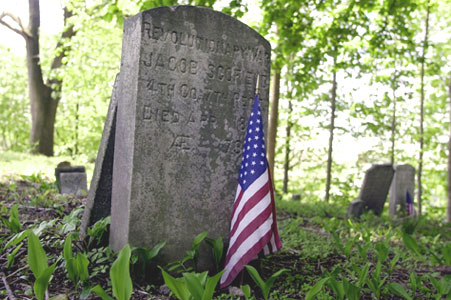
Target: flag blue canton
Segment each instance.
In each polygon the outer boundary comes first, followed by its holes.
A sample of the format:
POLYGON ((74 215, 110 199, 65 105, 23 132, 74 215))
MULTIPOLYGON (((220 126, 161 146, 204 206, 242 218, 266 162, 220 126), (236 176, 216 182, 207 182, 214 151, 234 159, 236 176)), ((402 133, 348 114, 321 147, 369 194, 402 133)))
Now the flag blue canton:
POLYGON ((257 179, 264 173, 267 168, 266 152, 264 139, 263 124, 258 95, 256 95, 247 128, 243 152, 243 156, 238 181, 244 191, 257 179))

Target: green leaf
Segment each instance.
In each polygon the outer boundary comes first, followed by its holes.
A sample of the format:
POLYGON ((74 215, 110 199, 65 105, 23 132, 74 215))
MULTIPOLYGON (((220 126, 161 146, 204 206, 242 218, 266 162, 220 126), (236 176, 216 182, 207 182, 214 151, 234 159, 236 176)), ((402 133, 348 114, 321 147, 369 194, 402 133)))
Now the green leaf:
POLYGON ((366 280, 368 274, 370 263, 367 263, 363 269, 359 274, 359 279, 357 283, 357 287, 362 288, 366 280))
POLYGON ((110 272, 110 276, 112 283, 113 292, 113 296, 120 300, 129 300, 131 296, 133 289, 132 281, 131 281, 129 268, 131 252, 130 247, 128 244, 119 252, 118 258, 114 262, 111 268, 110 272))
POLYGON ((190 300, 190 295, 185 281, 181 278, 177 278, 177 279, 165 272, 163 268, 159 267, 161 269, 162 273, 165 283, 168 287, 175 295, 178 298, 182 300, 190 300))
POLYGON ((314 299, 317 295, 323 288, 323 287, 325 284, 329 279, 330 278, 324 278, 319 281, 308 291, 306 295, 305 300, 309 300, 314 299))
POLYGON ((70 234, 69 234, 66 239, 64 243, 63 252, 63 256, 66 261, 73 258, 72 247, 72 239, 70 234))
POLYGON ((104 300, 115 300, 107 294, 100 285, 97 285, 91 289, 92 290, 90 291, 95 293, 104 300))
POLYGON ((338 281, 333 278, 329 278, 327 284, 333 291, 338 300, 342 300, 344 299, 345 293, 342 281, 338 281))
POLYGON ((164 241, 159 243, 155 246, 148 252, 147 252, 145 257, 147 261, 151 260, 153 258, 158 255, 159 251, 165 246, 166 242, 167 241, 164 241))
POLYGON ((88 279, 89 277, 88 267, 89 265, 89 261, 84 254, 80 253, 78 253, 76 257, 77 266, 77 270, 78 276, 81 281, 84 281, 88 279))
POLYGON ((192 249, 194 250, 198 250, 202 242, 206 237, 208 233, 209 232, 203 232, 199 234, 194 238, 192 245, 192 249))
POLYGON ((36 279, 39 278, 41 273, 48 268, 47 258, 43 248, 42 247, 39 240, 31 230, 28 237, 28 255, 27 260, 30 267, 36 279))
POLYGON ((442 253, 443 257, 446 264, 450 266, 451 266, 451 243, 448 243, 444 248, 443 246, 442 253))
POLYGON ((396 295, 404 298, 409 300, 413 298, 411 297, 403 286, 396 282, 392 282, 390 283, 389 284, 389 288, 392 293, 396 295))
POLYGON ((186 285, 189 291, 194 298, 196 300, 202 300, 202 296, 204 292, 204 288, 202 286, 200 278, 193 273, 183 273, 183 277, 186 283, 186 285))
POLYGON ((36 280, 33 287, 34 292, 38 300, 43 300, 44 298, 45 292, 47 288, 50 281, 50 279, 55 269, 56 265, 56 263, 42 271, 40 275, 36 280))
POLYGON ((209 277, 206 282, 205 287, 204 293, 202 299, 203 300, 208 300, 212 299, 217 284, 225 270, 224 270, 211 277, 209 277))
POLYGON ((258 272, 253 266, 247 265, 245 267, 254 281, 259 287, 262 291, 265 289, 265 283, 261 277, 260 276, 258 272))
POLYGON ((413 237, 406 233, 403 233, 402 237, 405 247, 416 254, 420 256, 422 255, 420 249, 420 248, 417 242, 413 237))
POLYGON ((222 237, 219 237, 215 240, 208 238, 205 239, 205 240, 210 247, 212 248, 212 252, 215 263, 217 270, 219 269, 219 265, 222 258, 223 253, 223 249, 224 245, 222 237))
POLYGON ((270 278, 266 281, 265 286, 264 295, 266 300, 268 298, 269 294, 269 292, 272 286, 277 278, 284 273, 288 272, 288 270, 286 269, 282 269, 278 271, 270 276, 270 278))
POLYGON ((251 290, 249 285, 243 285, 245 286, 241 286, 241 289, 244 295, 246 300, 250 299, 251 295, 251 290))
POLYGON ((23 243, 20 243, 7 257, 7 262, 8 260, 7 268, 11 268, 14 263, 15 259, 15 257, 17 253, 23 245, 23 243))

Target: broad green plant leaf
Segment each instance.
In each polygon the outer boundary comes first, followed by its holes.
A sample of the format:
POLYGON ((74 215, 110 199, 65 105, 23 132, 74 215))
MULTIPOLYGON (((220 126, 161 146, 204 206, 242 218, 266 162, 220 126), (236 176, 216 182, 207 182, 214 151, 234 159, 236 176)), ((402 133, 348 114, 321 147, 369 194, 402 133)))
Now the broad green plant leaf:
POLYGON ((110 276, 112 283, 113 292, 113 296, 120 300, 129 300, 131 296, 133 289, 132 281, 131 280, 129 266, 131 253, 130 246, 127 244, 119 253, 118 258, 114 262, 111 268, 110 272, 110 276))
POLYGON ((222 237, 219 237, 215 240, 208 238, 205 239, 205 240, 210 247, 212 248, 212 252, 215 264, 217 270, 219 270, 220 266, 220 262, 222 258, 223 254, 223 249, 224 245, 222 237))
POLYGON ((30 267, 36 279, 39 278, 41 273, 48 268, 47 257, 43 249, 39 240, 35 234, 31 230, 28 237, 28 255, 27 260, 30 267))
POLYGON ((42 271, 42 272, 39 276, 34 283, 33 287, 34 293, 38 299, 38 300, 42 300, 44 299, 45 291, 49 285, 50 279, 52 276, 54 270, 55 272, 56 263, 49 267, 42 271))
POLYGON ((451 243, 448 243, 444 248, 443 246, 442 253, 445 263, 449 266, 451 266, 451 243))
POLYGON ((208 300, 212 299, 217 284, 225 270, 223 270, 212 277, 208 277, 206 282, 205 284, 205 288, 202 300, 208 300))
POLYGON ((406 247, 408 249, 418 255, 418 256, 422 256, 419 245, 418 244, 416 240, 410 235, 406 233, 403 233, 402 237, 404 244, 406 247))
POLYGON ((183 273, 183 279, 185 280, 188 290, 195 300, 201 300, 204 292, 204 288, 202 285, 200 276, 195 276, 198 274, 192 273, 183 273))
POLYGON ((405 299, 409 300, 413 299, 408 293, 406 289, 400 284, 396 282, 392 282, 390 283, 389 284, 389 289, 392 293, 405 299))
POLYGON ((203 232, 199 234, 194 238, 192 245, 192 249, 196 251, 199 249, 200 245, 204 240, 206 237, 208 233, 209 232, 203 232))
POLYGON ((34 283, 33 288, 35 294, 38 299, 39 300, 43 300, 45 295, 45 292, 47 288, 51 278, 56 266, 56 263, 43 270, 39 276, 34 283))
POLYGON ((336 297, 336 299, 343 300, 345 295, 345 293, 343 283, 342 281, 338 281, 333 278, 330 278, 330 276, 328 282, 327 280, 327 285, 332 289, 336 297))
POLYGON ((77 272, 80 280, 83 281, 87 280, 89 277, 88 267, 89 265, 89 261, 84 254, 78 252, 76 258, 77 272))
POLYGON ((173 277, 169 274, 165 272, 163 268, 159 267, 161 269, 163 277, 165 283, 178 299, 183 300, 190 300, 190 294, 185 281, 181 278, 175 278, 173 277))
POLYGON ((11 268, 14 263, 15 259, 15 257, 17 253, 23 245, 23 243, 21 243, 7 256, 7 260, 8 262, 7 267, 8 269, 11 268))
POLYGON ((267 300, 269 295, 269 292, 272 286, 277 278, 284 273, 288 271, 287 269, 283 269, 278 271, 272 275, 270 277, 266 282, 262 279, 257 270, 253 267, 249 265, 246 265, 245 267, 254 281, 259 287, 262 291, 263 296, 265 300, 267 300))
POLYGON ((249 300, 251 297, 251 289, 249 285, 243 285, 245 286, 241 286, 241 289, 244 295, 246 300, 249 300))
POLYGON ((329 279, 330 278, 324 278, 319 281, 308 291, 306 295, 305 300, 309 300, 314 299, 323 288, 326 283, 329 279))
POLYGON ((104 300, 115 300, 107 294, 100 285, 97 285, 91 289, 92 290, 90 291, 95 293, 104 300))

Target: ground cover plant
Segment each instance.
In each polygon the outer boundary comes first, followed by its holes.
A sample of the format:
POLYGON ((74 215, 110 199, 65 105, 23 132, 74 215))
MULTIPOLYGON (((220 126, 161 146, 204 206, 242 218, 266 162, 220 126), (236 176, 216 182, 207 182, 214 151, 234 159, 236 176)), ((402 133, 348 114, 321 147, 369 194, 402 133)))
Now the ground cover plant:
POLYGON ((1 227, 0 234, 1 297, 21 299, 101 299, 245 299, 451 299, 451 227, 434 219, 431 215, 417 219, 410 218, 393 222, 386 218, 365 214, 359 221, 344 219, 345 206, 321 203, 306 204, 278 199, 279 229, 284 247, 279 253, 263 259, 251 267, 247 267, 236 286, 242 289, 241 293, 227 289, 219 290, 217 286, 221 270, 220 258, 224 255, 221 239, 201 232, 193 241, 193 247, 187 251, 184 259, 159 268, 154 259, 164 246, 164 241, 150 249, 127 247, 118 254, 112 253, 106 243, 109 219, 101 220, 89 230, 85 241, 79 241, 79 226, 85 199, 58 194, 54 182, 49 178, 39 174, 28 176, 3 178, 0 184, 1 227), (211 246, 217 267, 216 273, 199 273, 196 264, 199 255, 198 248, 203 243, 211 246))

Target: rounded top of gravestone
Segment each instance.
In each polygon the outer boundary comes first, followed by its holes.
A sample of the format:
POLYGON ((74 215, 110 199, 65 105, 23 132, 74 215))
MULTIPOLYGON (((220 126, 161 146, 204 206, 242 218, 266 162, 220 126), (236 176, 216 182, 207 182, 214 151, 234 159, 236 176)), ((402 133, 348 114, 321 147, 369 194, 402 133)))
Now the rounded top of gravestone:
POLYGON ((66 166, 64 167, 58 167, 54 170, 57 172, 62 173, 84 173, 85 171, 85 167, 83 166, 66 166))
POLYGON ((411 171, 415 172, 415 168, 411 165, 407 164, 403 164, 401 165, 395 165, 395 170, 410 171, 411 171))
POLYGON ((196 34, 196 30, 202 29, 201 30, 217 34, 219 38, 227 38, 220 32, 225 31, 230 34, 230 31, 235 31, 238 39, 242 38, 242 29, 253 33, 256 38, 260 40, 264 44, 264 47, 270 49, 271 47, 269 42, 255 30, 232 16, 226 14, 206 7, 186 5, 179 5, 177 6, 162 6, 143 11, 131 18, 135 18, 141 14, 146 15, 152 15, 161 19, 168 17, 168 22, 174 23, 178 20, 176 19, 183 20, 189 19, 207 25, 202 28, 195 28, 195 26, 191 26, 194 34, 196 34), (209 26, 208 24, 211 24, 215 26, 209 26), (181 16, 178 19, 177 16, 181 16))

